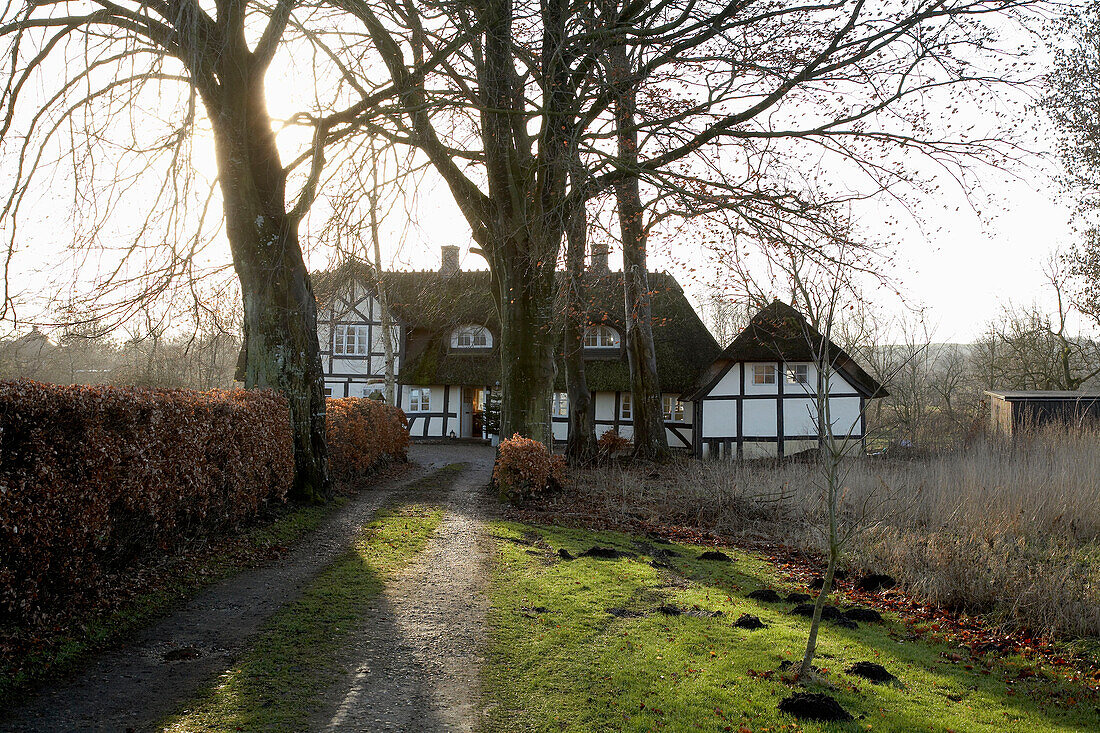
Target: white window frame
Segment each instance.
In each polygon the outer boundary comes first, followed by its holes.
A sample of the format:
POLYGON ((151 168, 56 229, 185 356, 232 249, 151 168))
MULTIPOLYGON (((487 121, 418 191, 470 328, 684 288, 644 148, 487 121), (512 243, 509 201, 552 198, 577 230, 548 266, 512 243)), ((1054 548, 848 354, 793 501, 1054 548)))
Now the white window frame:
POLYGON ((675 422, 683 422, 685 418, 685 412, 684 403, 680 401, 678 395, 666 394, 662 396, 664 419, 675 422))
POLYGON ((785 371, 785 379, 787 384, 795 384, 808 385, 808 364, 787 364, 785 371))
POLYGON ((419 387, 415 388, 411 388, 409 394, 409 412, 431 412, 431 402, 432 392, 431 388, 425 387, 419 387))
POLYGON ((552 395, 551 406, 551 417, 568 417, 569 413, 569 408, 568 393, 561 392, 557 392, 552 395))
POLYGON ((753 385, 776 385, 776 368, 775 364, 753 364, 753 385))
POLYGON ((456 329, 452 334, 451 347, 455 349, 467 349, 490 348, 492 345, 491 334, 486 327, 477 325, 467 325, 456 329))
POLYGON ((585 332, 583 344, 585 348, 591 349, 595 348, 600 349, 605 348, 609 349, 614 348, 619 348, 621 344, 621 338, 619 334, 615 329, 603 324, 597 324, 589 327, 585 332))
POLYGON ((632 420, 632 392, 621 392, 620 407, 620 419, 628 419, 632 420))
POLYGON ((337 324, 334 329, 333 342, 333 354, 339 356, 366 356, 369 351, 369 326, 365 324, 337 324))

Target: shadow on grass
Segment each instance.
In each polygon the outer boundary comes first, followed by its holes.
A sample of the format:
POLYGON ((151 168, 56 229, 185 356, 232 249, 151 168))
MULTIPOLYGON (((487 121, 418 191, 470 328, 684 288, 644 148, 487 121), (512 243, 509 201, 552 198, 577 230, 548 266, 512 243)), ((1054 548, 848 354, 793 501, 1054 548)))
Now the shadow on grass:
POLYGON ((290 731, 308 730, 324 691, 347 673, 338 661, 338 651, 383 589, 384 578, 401 567, 422 551, 441 520, 442 510, 420 504, 381 510, 352 549, 321 571, 299 598, 288 604, 267 621, 251 648, 208 689, 198 696, 183 712, 165 721, 162 728, 169 731, 259 730, 290 731))

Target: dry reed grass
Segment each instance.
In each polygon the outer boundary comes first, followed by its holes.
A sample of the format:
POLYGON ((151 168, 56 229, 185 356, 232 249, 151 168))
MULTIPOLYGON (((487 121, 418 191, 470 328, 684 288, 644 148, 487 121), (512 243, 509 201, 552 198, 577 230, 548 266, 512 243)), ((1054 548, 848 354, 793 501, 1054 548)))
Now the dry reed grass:
MULTIPOLYGON (((893 574, 917 598, 955 610, 986 614, 1004 625, 1057 636, 1100 637, 1100 431, 1034 430, 1009 442, 987 439, 954 451, 912 459, 852 459, 847 461, 841 512, 846 526, 856 530, 847 552, 855 567, 893 574)), ((749 540, 775 541, 819 551, 824 545, 821 467, 812 461, 742 463, 683 461, 654 472, 653 467, 613 467, 577 473, 573 484, 586 500, 600 502, 605 512, 700 527, 749 540)))

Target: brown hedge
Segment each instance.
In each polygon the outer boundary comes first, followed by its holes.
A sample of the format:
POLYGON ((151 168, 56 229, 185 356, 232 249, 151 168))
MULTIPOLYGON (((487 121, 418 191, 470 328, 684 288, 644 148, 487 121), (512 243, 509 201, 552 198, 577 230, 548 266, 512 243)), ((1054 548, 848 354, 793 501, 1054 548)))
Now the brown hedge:
POLYGON ((257 513, 266 502, 283 502, 293 477, 293 444, 286 399, 272 392, 161 390, 99 386, 59 386, 23 380, 0 383, 0 621, 29 622, 96 599, 109 575, 123 571, 136 556, 168 550, 188 538, 219 531, 257 513))
POLYGON ((516 434, 512 438, 501 441, 492 475, 494 483, 502 500, 518 503, 560 487, 564 484, 565 461, 563 456, 551 454, 545 444, 516 434))
POLYGON ((402 410, 368 398, 329 398, 326 405, 326 430, 331 471, 335 477, 346 480, 371 471, 388 462, 396 460, 406 460, 410 442, 407 419, 402 410))

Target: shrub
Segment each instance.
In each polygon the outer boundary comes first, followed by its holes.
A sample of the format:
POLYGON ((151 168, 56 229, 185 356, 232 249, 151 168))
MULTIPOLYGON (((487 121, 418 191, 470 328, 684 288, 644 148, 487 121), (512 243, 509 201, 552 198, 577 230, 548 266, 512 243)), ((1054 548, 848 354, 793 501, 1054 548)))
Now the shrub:
POLYGON ((326 429, 331 471, 335 477, 346 480, 370 471, 390 461, 406 460, 410 442, 406 417, 401 409, 367 398, 338 398, 327 400, 326 413, 326 429))
POLYGON ((293 480, 293 442, 286 399, 272 392, 163 390, 94 386, 59 386, 23 380, 0 383, 0 558, 0 620, 27 622, 97 599, 107 575, 124 570, 133 558, 151 551, 169 550, 188 538, 218 531, 256 514, 266 502, 282 502, 293 480))
POLYGON ((553 488, 554 481, 560 484, 564 469, 564 462, 560 456, 552 456, 543 443, 516 434, 510 439, 506 439, 500 443, 498 455, 493 472, 493 479, 502 499, 518 503, 528 498, 542 494, 553 488))
POLYGON ((598 455, 601 460, 607 460, 627 451, 632 447, 632 440, 622 437, 614 428, 602 434, 597 442, 597 449, 598 455))

